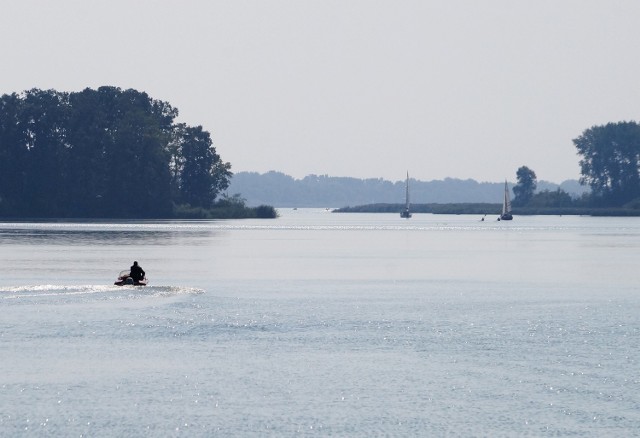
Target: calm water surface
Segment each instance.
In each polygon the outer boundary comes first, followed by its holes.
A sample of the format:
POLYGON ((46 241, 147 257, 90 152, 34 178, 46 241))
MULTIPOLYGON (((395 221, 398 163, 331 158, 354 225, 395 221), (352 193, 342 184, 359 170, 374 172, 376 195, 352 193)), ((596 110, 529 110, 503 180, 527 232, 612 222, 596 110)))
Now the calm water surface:
POLYGON ((0 223, 0 436, 538 436, 640 436, 640 307, 639 302, 640 218, 516 217, 513 222, 481 221, 476 216, 416 215, 408 221, 391 214, 339 214, 307 210, 281 210, 277 220, 220 221, 0 223), (136 259, 144 267, 152 285, 145 288, 111 286, 118 272, 136 259))

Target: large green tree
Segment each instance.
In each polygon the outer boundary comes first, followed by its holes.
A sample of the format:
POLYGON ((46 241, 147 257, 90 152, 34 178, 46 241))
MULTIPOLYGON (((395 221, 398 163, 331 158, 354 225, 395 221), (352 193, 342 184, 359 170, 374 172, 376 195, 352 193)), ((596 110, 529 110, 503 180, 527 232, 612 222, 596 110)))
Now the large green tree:
POLYGON ((23 102, 21 96, 14 94, 0 96, 0 211, 15 211, 20 215, 24 214, 21 210, 25 193, 25 170, 20 164, 26 162, 28 150, 23 130, 22 115, 23 102))
POLYGON ((147 94, 132 90, 122 90, 116 87, 101 87, 97 90, 87 89, 72 95, 73 114, 71 131, 74 169, 74 180, 87 182, 85 187, 74 184, 71 188, 77 196, 75 215, 82 215, 84 211, 90 211, 89 215, 135 217, 168 216, 171 210, 170 179, 166 147, 175 110, 171 110, 168 104, 151 99, 147 94))
POLYGON ((222 162, 213 145, 210 134, 200 126, 194 127, 189 127, 183 124, 179 124, 175 128, 174 142, 170 147, 172 157, 171 161, 172 165, 173 189, 180 203, 188 204, 193 207, 199 207, 208 208, 212 206, 219 193, 227 188, 232 175, 229 163, 222 162))
POLYGON ((66 202, 65 193, 57 189, 64 184, 68 167, 66 161, 68 154, 68 145, 66 136, 68 120, 68 95, 50 90, 31 89, 20 96, 15 94, 2 96, 2 124, 0 128, 0 154, 3 164, 1 170, 3 177, 0 197, 21 216, 35 216, 40 211, 49 211, 52 216, 60 215, 60 206, 66 202))
POLYGON ((205 207, 211 206, 220 190, 227 188, 231 174, 229 164, 223 162, 213 146, 209 134, 200 127, 194 128, 173 123, 178 113, 169 103, 153 99, 145 93, 134 90, 123 90, 117 87, 102 87, 71 93, 35 89, 20 93, 0 96, 0 216, 61 217, 167 217, 171 215, 173 204, 187 203, 205 207), (172 190, 177 177, 179 182, 177 191, 172 190))
POLYGON ((516 174, 517 178, 517 183, 514 187, 513 190, 515 197, 513 203, 514 205, 523 206, 530 202, 533 196, 537 186, 537 178, 535 172, 526 166, 523 166, 518 169, 516 174))
POLYGON ((640 196, 640 125, 635 122, 618 122, 600 126, 594 126, 584 131, 581 136, 572 140, 581 158, 580 163, 582 176, 580 182, 590 186, 594 197, 604 205, 619 206, 631 200, 640 196))

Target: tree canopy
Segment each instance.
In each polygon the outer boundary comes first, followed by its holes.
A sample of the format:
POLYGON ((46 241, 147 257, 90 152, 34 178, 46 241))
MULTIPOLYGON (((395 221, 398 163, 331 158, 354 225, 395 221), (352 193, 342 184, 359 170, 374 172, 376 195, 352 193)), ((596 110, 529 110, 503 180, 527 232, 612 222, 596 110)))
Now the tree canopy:
POLYGON ((621 206, 628 202, 640 197, 640 125, 635 122, 620 122, 616 123, 609 123, 603 126, 595 126, 584 131, 581 136, 572 140, 582 158, 580 162, 582 178, 581 182, 590 186, 593 194, 594 200, 606 206, 621 206))
POLYGON ((191 127, 173 122, 179 111, 168 103, 149 97, 146 93, 131 89, 123 90, 117 87, 105 86, 73 93, 34 89, 19 93, 6 94, 0 97, 0 215, 18 217, 171 217, 175 205, 208 208, 228 185, 231 177, 230 164, 223 162, 213 146, 210 134, 201 127, 191 127))
POLYGON ((517 183, 513 190, 515 196, 514 205, 526 205, 532 198, 537 186, 537 180, 535 172, 526 166, 523 166, 518 169, 516 174, 517 178, 517 183))

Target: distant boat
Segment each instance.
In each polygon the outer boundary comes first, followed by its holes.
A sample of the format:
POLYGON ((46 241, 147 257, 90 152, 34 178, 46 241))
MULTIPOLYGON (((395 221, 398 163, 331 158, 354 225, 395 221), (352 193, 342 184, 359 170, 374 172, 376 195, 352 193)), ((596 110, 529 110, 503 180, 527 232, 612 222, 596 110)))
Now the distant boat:
POLYGON ((511 211, 511 204, 509 190, 508 185, 506 179, 505 181, 504 197, 503 202, 502 213, 498 220, 512 220, 513 218, 511 211))
POLYGON ((410 211, 409 190, 409 176, 407 171, 406 186, 406 198, 405 209, 399 215, 403 218, 407 218, 407 219, 412 217, 412 215, 410 211))

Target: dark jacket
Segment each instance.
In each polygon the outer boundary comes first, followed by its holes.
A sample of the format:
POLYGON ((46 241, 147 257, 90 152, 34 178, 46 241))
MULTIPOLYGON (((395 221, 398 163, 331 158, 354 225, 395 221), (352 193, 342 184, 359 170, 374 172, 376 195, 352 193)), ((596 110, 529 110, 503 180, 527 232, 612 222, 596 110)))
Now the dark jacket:
POLYGON ((132 265, 130 269, 130 275, 133 280, 137 282, 141 280, 145 277, 145 271, 138 265, 132 265))

